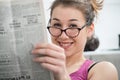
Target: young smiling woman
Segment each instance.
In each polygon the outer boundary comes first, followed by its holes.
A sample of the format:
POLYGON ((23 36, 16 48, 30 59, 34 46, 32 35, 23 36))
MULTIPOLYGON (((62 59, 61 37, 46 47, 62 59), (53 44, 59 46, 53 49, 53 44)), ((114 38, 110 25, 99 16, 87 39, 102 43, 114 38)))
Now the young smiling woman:
POLYGON ((56 80, 118 80, 118 76, 117 71, 115 67, 112 63, 106 61, 102 61, 98 63, 97 63, 94 61, 86 59, 83 54, 86 43, 88 38, 89 38, 93 35, 94 31, 94 18, 97 16, 98 10, 102 9, 102 5, 103 1, 95 0, 55 0, 52 5, 51 8, 51 16, 48 27, 47 28, 49 31, 51 35, 52 43, 39 43, 37 44, 32 52, 35 55, 46 55, 41 57, 37 57, 33 60, 39 63, 45 68, 53 72, 54 78, 56 80))

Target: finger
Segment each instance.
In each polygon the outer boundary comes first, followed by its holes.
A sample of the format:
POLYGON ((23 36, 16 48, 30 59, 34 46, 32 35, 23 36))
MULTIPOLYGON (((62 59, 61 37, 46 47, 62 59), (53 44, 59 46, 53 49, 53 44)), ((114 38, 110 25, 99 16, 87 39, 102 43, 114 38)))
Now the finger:
POLYGON ((37 62, 43 63, 47 63, 52 65, 61 66, 65 65, 65 61, 58 59, 53 58, 51 57, 46 56, 42 57, 38 57, 34 58, 34 61, 37 62))
POLYGON ((50 49, 61 52, 62 51, 64 51, 64 49, 54 44, 46 43, 39 43, 35 45, 35 49, 43 48, 48 49, 50 49))
POLYGON ((33 54, 38 55, 43 55, 52 57, 61 59, 65 60, 66 56, 65 56, 64 52, 60 52, 49 49, 36 49, 32 51, 33 54))

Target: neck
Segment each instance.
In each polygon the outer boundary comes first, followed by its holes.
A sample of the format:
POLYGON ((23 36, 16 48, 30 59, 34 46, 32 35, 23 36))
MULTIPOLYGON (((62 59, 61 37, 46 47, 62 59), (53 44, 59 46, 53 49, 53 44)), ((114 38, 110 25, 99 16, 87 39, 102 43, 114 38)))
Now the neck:
POLYGON ((66 61, 66 65, 68 68, 72 66, 73 65, 81 63, 81 62, 85 61, 85 58, 82 53, 76 53, 78 54, 67 57, 66 61))

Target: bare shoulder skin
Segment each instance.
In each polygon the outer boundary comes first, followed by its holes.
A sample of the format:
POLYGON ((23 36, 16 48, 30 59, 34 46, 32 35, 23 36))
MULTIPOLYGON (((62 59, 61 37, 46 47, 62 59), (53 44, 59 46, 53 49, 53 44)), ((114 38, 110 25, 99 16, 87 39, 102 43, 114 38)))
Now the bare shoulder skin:
POLYGON ((118 73, 116 68, 112 63, 105 61, 103 61, 98 63, 92 68, 91 69, 88 75, 88 80, 118 80, 118 73))

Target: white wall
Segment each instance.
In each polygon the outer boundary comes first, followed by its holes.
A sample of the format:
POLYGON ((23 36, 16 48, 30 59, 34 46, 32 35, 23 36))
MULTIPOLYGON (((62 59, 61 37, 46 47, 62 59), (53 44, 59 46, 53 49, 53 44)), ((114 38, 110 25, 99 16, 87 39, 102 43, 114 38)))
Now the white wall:
POLYGON ((50 16, 49 15, 50 13, 50 9, 49 9, 51 5, 54 0, 43 0, 45 10, 45 14, 46 16, 45 15, 46 20, 46 24, 48 21, 50 16))
MULTIPOLYGON (((120 19, 119 21, 120 17, 120 0, 103 0, 105 1, 104 4, 103 10, 101 11, 99 16, 95 25, 95 32, 98 37, 99 37, 100 41, 100 45, 98 49, 98 50, 105 49, 113 49, 118 48, 118 34, 120 34, 120 28, 119 23, 120 25, 120 19)), ((48 22, 49 16, 49 9, 48 9, 50 6, 53 0, 43 0, 44 2, 45 12, 46 18, 46 22, 48 22)))
POLYGON ((100 45, 99 49, 113 49, 118 48, 118 34, 120 34, 120 24, 119 26, 120 20, 119 21, 120 17, 120 0, 105 0, 104 6, 102 11, 101 12, 98 20, 96 24, 96 35, 99 37, 100 41, 100 45))

